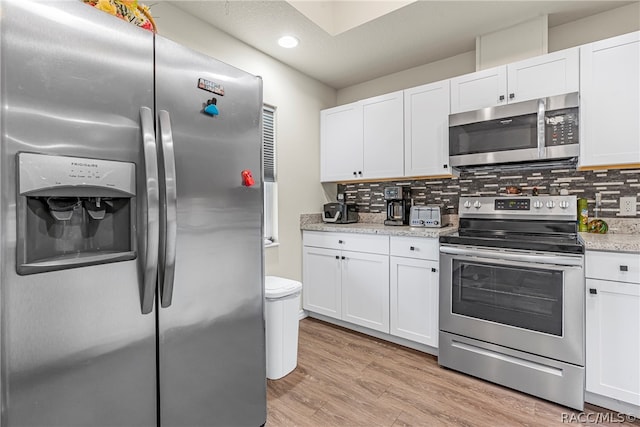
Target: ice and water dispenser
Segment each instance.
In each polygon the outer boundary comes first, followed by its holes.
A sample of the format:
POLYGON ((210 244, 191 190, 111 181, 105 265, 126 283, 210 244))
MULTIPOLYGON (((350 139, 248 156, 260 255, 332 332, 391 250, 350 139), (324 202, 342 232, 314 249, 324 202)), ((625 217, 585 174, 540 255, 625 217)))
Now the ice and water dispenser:
POLYGON ((135 164, 127 162, 27 153, 18 153, 17 238, 17 272, 22 275, 132 259, 136 258, 135 215, 135 164))

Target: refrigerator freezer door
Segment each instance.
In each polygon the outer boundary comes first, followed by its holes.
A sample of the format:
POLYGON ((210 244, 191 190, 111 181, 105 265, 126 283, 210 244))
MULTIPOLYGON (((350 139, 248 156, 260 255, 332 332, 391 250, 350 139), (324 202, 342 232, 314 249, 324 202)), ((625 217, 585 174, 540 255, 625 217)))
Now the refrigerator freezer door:
MULTIPOLYGON (((16 272, 16 153, 26 152, 122 161, 136 164, 136 199, 139 212, 144 212, 145 177, 142 157, 141 106, 153 107, 153 34, 77 1, 6 1, 0 2, 0 74, 2 107, 0 119, 0 222, 0 299, 2 426, 153 426, 157 424, 155 316, 141 314, 141 268, 146 242, 143 234, 134 260, 20 276, 16 272)), ((143 227, 146 216, 140 213, 136 221, 138 231, 143 227)))
POLYGON ((193 425, 258 426, 266 422, 266 386, 262 275, 262 182, 250 187, 243 186, 241 172, 251 169, 256 177, 261 176, 261 135, 262 87, 260 79, 203 55, 186 49, 161 37, 156 37, 156 55, 157 109, 170 113, 177 185, 177 231, 175 275, 171 305, 159 309, 160 416, 162 425, 193 425), (212 116, 203 112, 207 105, 212 105, 213 97, 220 114, 212 116))

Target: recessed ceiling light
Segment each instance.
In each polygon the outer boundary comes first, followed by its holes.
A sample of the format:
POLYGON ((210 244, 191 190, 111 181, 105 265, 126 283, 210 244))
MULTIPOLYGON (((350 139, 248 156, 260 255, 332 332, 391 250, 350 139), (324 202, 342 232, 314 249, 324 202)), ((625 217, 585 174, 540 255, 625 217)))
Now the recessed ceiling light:
POLYGON ((287 35, 282 37, 278 39, 278 43, 281 47, 288 48, 293 48, 297 46, 299 42, 299 41, 296 37, 287 35))

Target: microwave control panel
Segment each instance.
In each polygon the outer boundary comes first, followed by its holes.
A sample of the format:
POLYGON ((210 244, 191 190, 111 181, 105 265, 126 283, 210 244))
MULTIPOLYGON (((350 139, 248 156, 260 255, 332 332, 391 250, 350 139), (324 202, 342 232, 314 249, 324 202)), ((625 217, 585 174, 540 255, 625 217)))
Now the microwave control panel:
POLYGON ((578 135, 578 108, 568 108, 570 109, 556 110, 547 112, 545 116, 545 146, 553 146, 571 144, 575 144, 579 142, 578 135))

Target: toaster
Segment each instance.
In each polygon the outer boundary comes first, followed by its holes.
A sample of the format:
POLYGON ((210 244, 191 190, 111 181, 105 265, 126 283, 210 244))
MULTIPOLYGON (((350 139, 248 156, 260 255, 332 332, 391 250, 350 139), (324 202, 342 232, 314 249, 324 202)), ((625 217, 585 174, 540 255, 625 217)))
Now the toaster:
POLYGON ((328 223, 335 223, 340 224, 355 223, 358 219, 358 215, 356 211, 356 204, 348 204, 341 202, 333 202, 331 203, 324 204, 322 215, 323 222, 328 223))
POLYGON ((443 219, 441 212, 441 206, 437 205, 428 205, 424 206, 412 206, 410 210, 410 218, 409 225, 412 227, 426 227, 439 228, 448 225, 447 216, 443 219))

